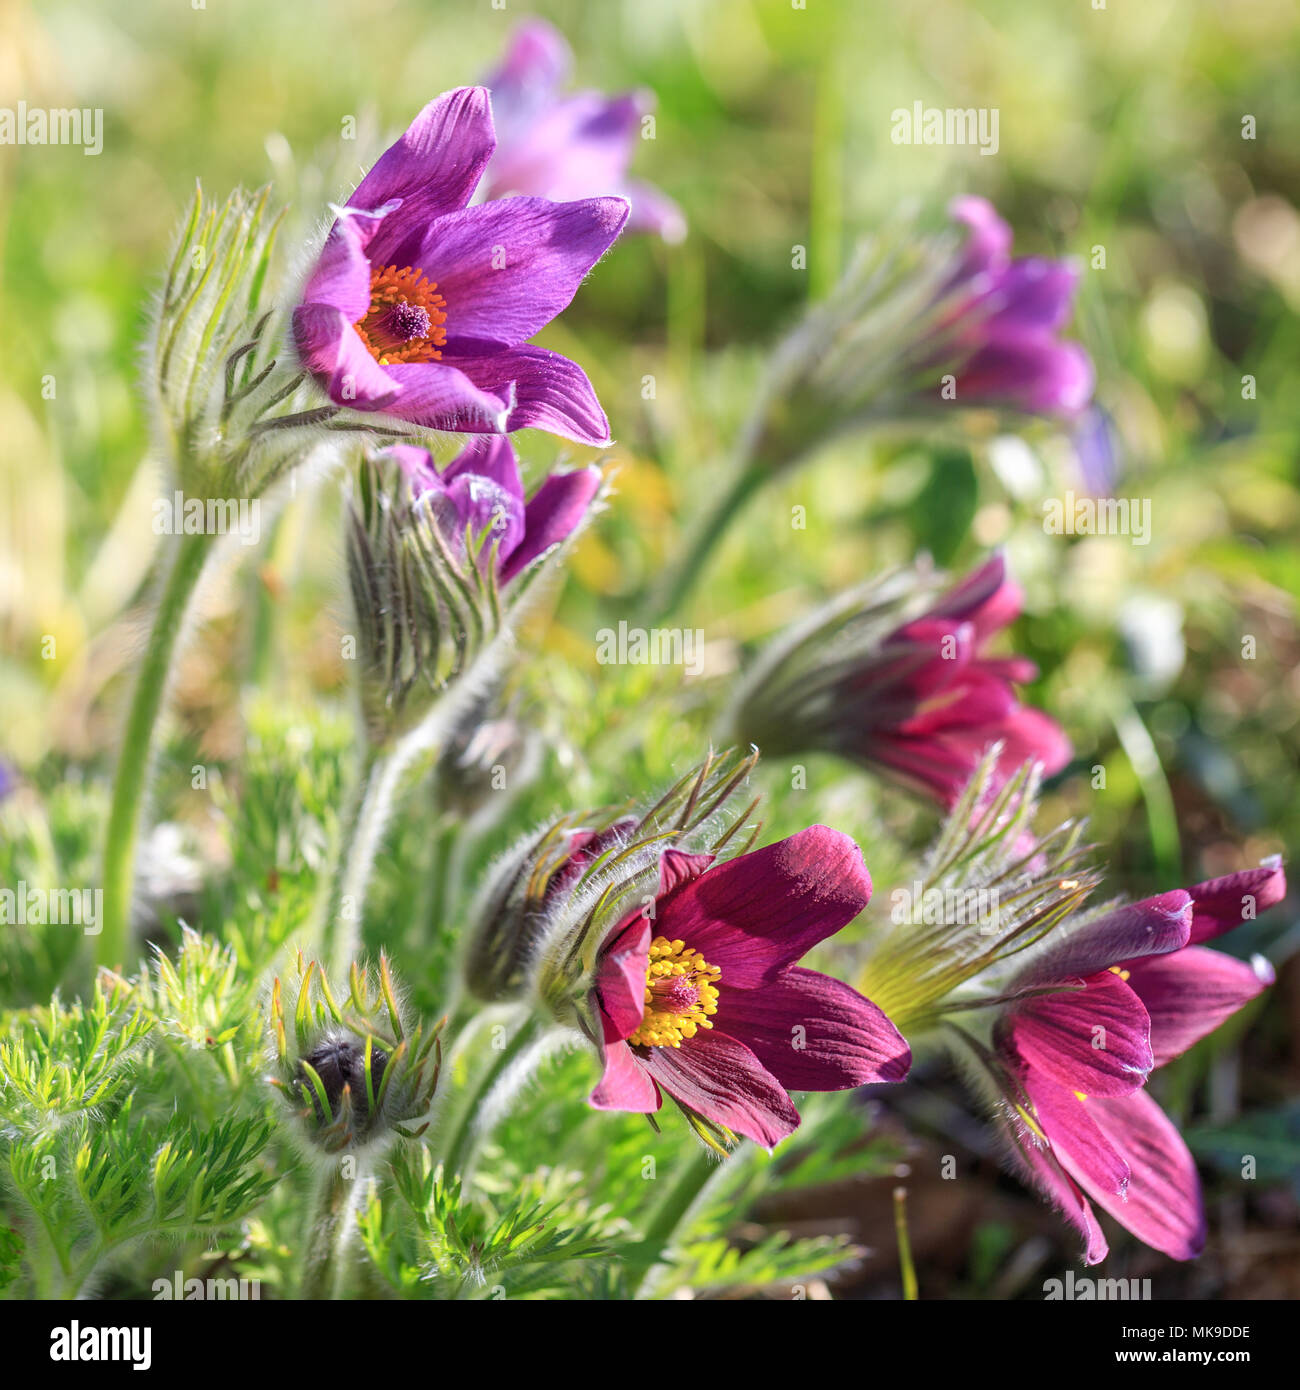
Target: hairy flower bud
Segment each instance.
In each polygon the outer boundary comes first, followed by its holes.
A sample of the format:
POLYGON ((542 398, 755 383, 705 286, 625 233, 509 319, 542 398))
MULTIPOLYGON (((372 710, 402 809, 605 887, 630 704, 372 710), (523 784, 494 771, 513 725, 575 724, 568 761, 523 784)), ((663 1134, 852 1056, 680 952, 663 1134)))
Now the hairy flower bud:
POLYGON ((356 1152, 402 1137, 417 1138, 436 1089, 441 1063, 440 1024, 432 1029, 404 1017, 386 956, 381 955, 377 974, 364 973, 354 964, 350 973, 349 988, 340 1007, 320 966, 298 955, 292 1021, 286 1018, 285 990, 279 977, 273 983, 271 1013, 275 1074, 271 1080, 284 1096, 299 1134, 307 1139, 311 1150, 329 1153, 356 1152))

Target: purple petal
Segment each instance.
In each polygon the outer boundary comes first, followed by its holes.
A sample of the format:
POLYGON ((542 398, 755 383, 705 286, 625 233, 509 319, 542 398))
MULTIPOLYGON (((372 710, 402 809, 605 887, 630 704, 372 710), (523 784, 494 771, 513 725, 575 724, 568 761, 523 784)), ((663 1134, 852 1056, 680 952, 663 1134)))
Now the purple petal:
POLYGON ((1016 1145, 1015 1154, 1020 1160, 1030 1179, 1048 1199, 1049 1203, 1083 1236, 1085 1244, 1084 1260, 1087 1265, 1097 1265, 1108 1253, 1108 1245, 1089 1203, 1074 1180, 1064 1169, 1049 1147, 1045 1146, 1018 1116, 1013 1123, 1013 1137, 1016 1145))
POLYGON ((1072 416, 1084 410, 1091 398, 1095 380, 1090 358, 1078 344, 1047 339, 988 343, 976 350, 957 373, 957 397, 968 404, 982 402, 1001 404, 1032 413, 1072 416))
POLYGON ((1197 1257, 1205 1244, 1205 1222, 1197 1171, 1181 1135, 1152 1098, 1143 1089, 1123 1098, 1089 1098, 1087 1108, 1103 1134, 1127 1161, 1132 1174, 1124 1197, 1095 1188, 1084 1173, 1074 1170, 1067 1159, 1062 1160, 1091 1197, 1127 1229, 1151 1247, 1181 1261, 1197 1257))
POLYGON ((964 224, 970 230, 962 252, 960 266, 953 279, 965 280, 981 275, 1002 270, 1008 264, 1013 236, 1011 228, 998 214, 992 204, 985 199, 972 196, 963 196, 952 200, 948 210, 953 219, 964 224))
POLYGON ((459 365, 455 367, 439 362, 396 364, 381 370, 402 389, 400 399, 390 412, 413 423, 437 430, 475 432, 496 432, 498 423, 509 407, 506 399, 480 387, 459 365))
POLYGON ((588 1103, 596 1109, 649 1113, 657 1111, 661 1108, 662 1098, 655 1084, 626 1042, 617 1041, 607 1044, 605 1051, 605 1070, 599 1083, 588 1099, 588 1103))
POLYGON ((1113 972, 1106 971, 1088 978, 1081 989, 1032 997, 1014 1004, 999 1023, 999 1042, 1020 1057, 1028 1070, 1068 1091, 1107 1096, 1126 1095, 1143 1085, 1153 1065, 1149 1018, 1136 993, 1113 972))
POLYGON ((785 1091, 749 1048, 730 1036, 714 1031, 701 1031, 678 1047, 648 1047, 641 1065, 665 1091, 702 1116, 770 1149, 799 1125, 799 1115, 785 1091))
POLYGON ((595 466, 561 475, 550 475, 524 509, 524 532, 522 540, 511 552, 501 571, 501 582, 507 582, 553 546, 565 540, 579 524, 600 487, 602 474, 595 466))
POLYGON ((567 80, 572 61, 571 50, 562 35, 546 21, 530 18, 520 23, 513 32, 500 65, 483 83, 491 90, 492 108, 499 138, 502 143, 518 134, 525 121, 547 105, 567 80))
POLYGON ((818 824, 776 844, 711 867, 659 909, 657 930, 670 939, 682 939, 722 972, 721 980, 734 989, 753 989, 773 979, 786 966, 796 963, 811 947, 848 924, 865 908, 871 896, 871 879, 856 843, 844 834, 818 824))
MULTIPOLYGON (((506 431, 535 427, 577 442, 597 446, 610 443, 608 422, 582 367, 557 353, 533 346, 522 346, 475 358, 459 357, 455 364, 484 392, 507 396, 512 401, 505 419, 506 431)), ((482 432, 496 427, 486 421, 447 427, 482 432)))
POLYGON ((681 243, 687 235, 687 223, 679 205, 655 186, 639 180, 628 180, 617 190, 630 201, 631 209, 626 229, 630 233, 646 232, 660 236, 664 242, 673 245, 681 243))
POLYGON ((368 351, 348 319, 336 308, 323 304, 304 304, 295 309, 292 318, 294 340, 303 366, 321 380, 334 404, 349 406, 362 411, 395 410, 404 388, 368 351))
POLYGON ((539 113, 518 136, 499 148, 488 172, 492 197, 514 194, 534 195, 560 202, 620 192, 646 103, 637 93, 610 98, 593 91, 572 96, 539 113))
POLYGON ((910 1068, 911 1050, 895 1026, 878 1007, 847 985, 824 974, 792 966, 756 990, 730 989, 722 981, 715 1028, 747 1044, 766 1069, 790 1090, 826 1091, 843 1089, 869 1083, 902 1081, 910 1068))
POLYGON ((328 236, 320 257, 303 291, 303 303, 308 304, 326 304, 340 311, 350 325, 365 317, 370 305, 370 263, 366 253, 366 245, 372 237, 374 228, 364 230, 358 218, 343 217, 336 220, 328 236))
POLYGON ((1274 982, 1273 969, 1260 957, 1256 966, 1203 947, 1189 947, 1173 953, 1132 962, 1128 968, 1128 984, 1140 997, 1151 1019, 1151 1039, 1155 1066, 1160 1066, 1177 1057, 1274 982))
POLYGON ((536 197, 516 197, 468 208, 441 218, 421 229, 420 243, 398 247, 392 257, 400 264, 419 265, 447 302, 447 341, 442 360, 453 361, 461 355, 478 356, 494 347, 513 347, 533 336, 569 305, 579 285, 617 236, 627 218, 628 204, 621 198, 589 198, 579 202, 555 203, 536 197))
POLYGON ((1281 901, 1286 895, 1286 881, 1281 859, 1275 857, 1259 867, 1194 885, 1188 891, 1193 901, 1193 914, 1189 944, 1196 944, 1211 939, 1231 930, 1281 901))
POLYGON ((404 201, 399 213, 387 219, 372 249, 372 259, 388 263, 385 248, 412 226, 421 226, 436 218, 466 206, 496 146, 488 93, 484 87, 465 87, 446 92, 425 106, 403 135, 381 156, 349 199, 348 207, 373 210, 397 197, 404 201))
POLYGON ((1078 277, 1078 269, 1066 262, 1031 257, 1017 260, 995 279, 993 286, 970 309, 978 321, 977 332, 988 341, 1007 341, 1022 337, 1040 338, 1052 334, 1070 320, 1078 277))
POLYGON ((1177 950, 1187 944, 1193 906, 1189 895, 1180 889, 1135 903, 1123 905, 1082 924, 1063 940, 1034 959, 1014 978, 1016 987, 1093 975, 1114 965, 1130 963, 1136 959, 1177 950))

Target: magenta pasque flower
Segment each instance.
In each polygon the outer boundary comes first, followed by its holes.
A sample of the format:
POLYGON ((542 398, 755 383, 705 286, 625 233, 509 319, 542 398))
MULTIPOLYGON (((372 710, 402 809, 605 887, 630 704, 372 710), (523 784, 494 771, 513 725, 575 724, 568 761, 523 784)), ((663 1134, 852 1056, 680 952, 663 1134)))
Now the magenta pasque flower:
POLYGON ((986 403, 1013 407, 1031 413, 1076 416, 1090 403, 1094 384, 1093 364, 1082 347, 1057 336, 1072 315, 1078 270, 1067 262, 1037 257, 1011 258, 1012 231, 986 199, 968 196, 954 200, 949 211, 968 231, 967 239, 941 295, 942 312, 939 326, 932 331, 940 341, 934 356, 953 363, 958 402, 965 404, 986 403))
POLYGON ((1273 973, 1262 957, 1248 964, 1199 944, 1240 925, 1285 896, 1285 877, 1279 861, 1115 909, 1085 924, 1019 971, 1006 992, 1024 996, 1007 1008, 995 1030, 996 1050, 1030 1105, 1017 1132, 1018 1148, 1034 1179, 1084 1237, 1087 1264, 1102 1260, 1108 1249, 1089 1202, 1095 1202, 1140 1239, 1176 1259, 1194 1258, 1204 1245, 1205 1223, 1197 1171, 1180 1133, 1144 1089, 1149 1072, 1180 1055, 1273 982, 1273 973))
POLYGON ((807 641, 804 634, 820 622, 816 614, 781 637, 765 652, 736 718, 740 731, 770 756, 817 750, 832 752, 889 773, 948 807, 955 803, 988 747, 1001 743, 993 790, 1026 761, 1037 761, 1049 776, 1069 762, 1070 746, 1060 727, 1041 711, 1020 705, 1013 686, 1036 678, 1035 666, 1023 657, 988 655, 987 645, 1020 611, 1022 596, 999 553, 931 605, 921 616, 890 629, 881 626, 874 590, 865 591, 860 609, 841 606, 835 620, 822 626, 818 640, 807 641))
POLYGON ((620 194, 632 204, 627 230, 654 232, 670 243, 682 240, 687 229, 678 205, 651 185, 628 178, 627 173, 644 118, 652 105, 646 93, 636 92, 610 97, 590 90, 563 95, 573 60, 567 41, 550 25, 540 20, 526 20, 516 28, 499 67, 485 82, 491 93, 498 144, 484 178, 488 198, 512 194, 530 194, 561 201, 606 194, 620 194))
POLYGON ((414 496, 429 505, 450 543, 463 544, 467 529, 475 536, 487 532, 487 545, 495 544, 498 580, 504 585, 553 547, 566 539, 581 523, 599 489, 602 474, 594 467, 550 475, 527 503, 514 449, 507 438, 498 435, 473 437, 462 451, 440 473, 427 449, 398 444, 388 449, 408 479, 414 496))
POLYGON ((871 883, 859 849, 847 835, 816 825, 772 846, 714 865, 712 856, 669 850, 661 858, 659 887, 652 911, 640 910, 610 931, 598 954, 593 1002, 603 1031, 605 1071, 590 1100, 598 1108, 648 1113, 660 1109, 664 1091, 687 1110, 769 1148, 800 1124, 787 1090, 830 1091, 906 1077, 911 1050, 885 1014, 849 986, 796 964, 807 951, 854 920, 870 899, 871 883))
POLYGON ((569 304, 579 284, 621 231, 629 209, 622 197, 600 197, 560 203, 527 196, 468 206, 496 145, 488 94, 482 87, 448 91, 423 109, 402 137, 382 155, 339 213, 292 318, 299 357, 337 405, 386 414, 432 429, 494 434, 532 426, 587 444, 608 443, 608 423, 585 373, 574 361, 526 342, 569 304))

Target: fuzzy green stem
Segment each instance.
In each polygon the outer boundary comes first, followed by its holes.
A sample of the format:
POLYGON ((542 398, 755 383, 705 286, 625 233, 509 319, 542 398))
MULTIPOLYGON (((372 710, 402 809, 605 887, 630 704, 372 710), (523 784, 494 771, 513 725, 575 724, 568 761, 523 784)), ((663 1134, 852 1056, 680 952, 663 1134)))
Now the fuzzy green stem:
POLYGON ((646 1256, 640 1277, 632 1286, 633 1299, 646 1297, 652 1289, 652 1273, 662 1262, 662 1257, 673 1245, 679 1229, 684 1226, 699 1202, 708 1183, 721 1169, 721 1162, 706 1149, 702 1148, 692 1156, 652 1218, 642 1243, 646 1256))
POLYGON ((366 744, 360 774, 347 803, 340 828, 318 931, 321 962, 334 978, 343 978, 360 948, 365 899, 376 854, 389 818, 394 792, 403 764, 393 749, 380 750, 366 744))
POLYGON ((540 1015, 534 1014, 525 1018, 499 1050, 495 1060, 471 1082, 464 1097, 452 1116, 450 1132, 443 1146, 445 1172, 449 1175, 469 1173, 479 1148, 495 1126, 483 1117, 483 1109, 508 1071, 540 1038, 544 1031, 544 1022, 540 1015))
POLYGON ((334 1165, 321 1178, 308 1231, 308 1251, 298 1295, 303 1300, 325 1300, 333 1296, 338 1277, 339 1259, 351 1229, 352 1198, 360 1175, 348 1180, 342 1176, 341 1165, 334 1165))
POLYGON ((658 616, 668 616, 677 610, 701 578, 716 546, 739 512, 770 475, 769 470, 749 464, 740 469, 729 488, 721 494, 701 525, 695 530, 679 563, 670 570, 655 596, 651 611, 658 616))
POLYGON ((171 664, 188 609, 212 545, 212 535, 178 535, 138 673, 119 753, 102 864, 103 907, 96 962, 111 967, 128 966, 136 843, 151 766, 156 726, 167 689, 171 664))

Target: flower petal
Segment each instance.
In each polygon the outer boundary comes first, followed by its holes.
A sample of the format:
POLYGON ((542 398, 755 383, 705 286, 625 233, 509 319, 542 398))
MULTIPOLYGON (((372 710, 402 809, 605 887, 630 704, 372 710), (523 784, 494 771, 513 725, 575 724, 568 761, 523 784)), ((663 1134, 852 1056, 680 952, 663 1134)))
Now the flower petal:
POLYGON ((557 204, 538 197, 513 197, 456 211, 421 228, 418 242, 397 247, 390 255, 398 264, 419 265, 447 302, 445 361, 479 356, 495 347, 513 347, 525 342, 569 306, 580 284, 622 230, 629 208, 622 198, 606 197, 557 204))
POLYGON ((370 263, 366 253, 366 245, 373 235, 373 227, 367 232, 360 224, 362 219, 342 216, 333 223, 320 257, 304 288, 302 299, 305 304, 327 304, 340 311, 350 325, 365 317, 370 305, 370 263))
POLYGON ((1194 945, 1218 936, 1255 917, 1285 898, 1286 882, 1281 858, 1273 857, 1258 868, 1229 875, 1194 885, 1188 891, 1193 901, 1193 914, 1189 943, 1194 945))
POLYGON ((496 141, 486 87, 465 87, 445 92, 425 106, 401 137, 377 161, 348 200, 348 207, 373 210, 397 197, 404 201, 399 213, 387 219, 372 245, 372 259, 387 262, 386 247, 415 227, 466 206, 494 150, 496 141))
POLYGON ((596 1109, 627 1111, 638 1113, 653 1113, 661 1108, 662 1098, 654 1082, 626 1042, 618 1041, 606 1045, 605 1053, 605 1068, 601 1080, 588 1099, 588 1103, 596 1109))
POLYGON ((1090 976, 1117 964, 1127 964, 1136 959, 1177 950, 1187 944, 1193 905, 1187 892, 1176 890, 1134 903, 1122 905, 1082 924, 1058 943, 1039 954, 1014 978, 1015 986, 1090 976))
POLYGON ((715 1027, 745 1043, 769 1072, 789 1090, 836 1091, 869 1083, 902 1081, 910 1068, 911 1050, 897 1028, 879 1008, 848 985, 821 973, 791 966, 757 989, 730 989, 722 981, 715 1027))
POLYGON ((647 1047, 642 1063, 649 1075, 667 1092, 695 1112, 769 1149, 797 1128, 800 1118, 787 1093, 747 1046, 718 1030, 701 1031, 678 1047, 647 1047))
POLYGON ((659 908, 657 931, 670 939, 682 939, 722 972, 722 979, 732 988, 752 989, 771 980, 786 966, 797 962, 811 947, 848 924, 865 908, 871 896, 871 880, 857 845, 844 833, 816 825, 780 842, 711 867, 659 908))
POLYGON ((638 916, 616 934, 609 946, 602 950, 595 986, 596 999, 602 1016, 605 1043, 627 1038, 637 1030, 645 1013, 645 994, 651 932, 650 923, 642 916, 638 916))
POLYGON ((508 409, 508 400, 484 389, 459 368, 439 362, 398 364, 382 369, 401 389, 400 400, 391 412, 403 419, 430 429, 480 433, 497 432, 499 421, 508 409))
POLYGON ((1160 1066, 1177 1057, 1274 982, 1273 968, 1260 956, 1253 965, 1205 947, 1189 947, 1170 954, 1136 961, 1128 966, 1128 983, 1141 999, 1151 1021, 1151 1039, 1155 1066, 1160 1066))
POLYGON ((595 466, 563 474, 551 474, 527 504, 524 513, 524 535, 518 546, 512 550, 501 571, 502 582, 508 581, 553 546, 565 540, 581 522, 600 487, 602 475, 595 466))
POLYGON ((1045 1195, 1049 1202, 1085 1240, 1084 1261, 1089 1266, 1099 1263, 1108 1253, 1108 1244, 1086 1197, 1049 1147, 1043 1144, 1019 1116, 1011 1122, 1015 1155, 1033 1183, 1045 1195))
POLYGON ((1058 1158, 1073 1172, 1087 1175, 1089 1181, 1097 1190, 1120 1196, 1126 1191, 1131 1176, 1129 1166, 1094 1119, 1086 1099, 1075 1092, 1061 1088, 1030 1073, 1023 1078, 1026 1094, 1033 1104, 1039 1124, 1058 1158))
MULTIPOLYGON (((610 443, 608 421, 582 368, 558 353, 532 346, 521 346, 474 358, 458 357, 455 364, 484 392, 505 396, 510 401, 504 427, 508 432, 532 426, 583 444, 600 445, 610 443)), ((464 423, 456 428, 480 432, 497 427, 493 424, 464 423)))
POLYGON ((364 411, 379 411, 394 407, 403 393, 402 386, 369 353, 349 321, 339 309, 325 304, 302 304, 294 310, 292 321, 294 338, 302 365, 322 381, 332 402, 364 411))
POLYGON ((1101 1131, 1128 1163, 1132 1174, 1124 1197, 1094 1188, 1086 1174, 1074 1169, 1068 1158, 1062 1160, 1096 1203, 1146 1244, 1180 1261, 1197 1257, 1205 1244, 1205 1221, 1198 1174, 1183 1139, 1155 1101, 1143 1089, 1121 1098, 1089 1097, 1086 1105, 1101 1131))
POLYGON ((1125 1095, 1142 1086, 1153 1065, 1149 1018, 1136 993, 1111 970, 1087 978, 1082 989, 1031 997, 1010 1007, 999 1023, 1000 1042, 1015 1052, 1030 1071, 1069 1091, 1080 1091, 1090 1095, 1125 1095))

